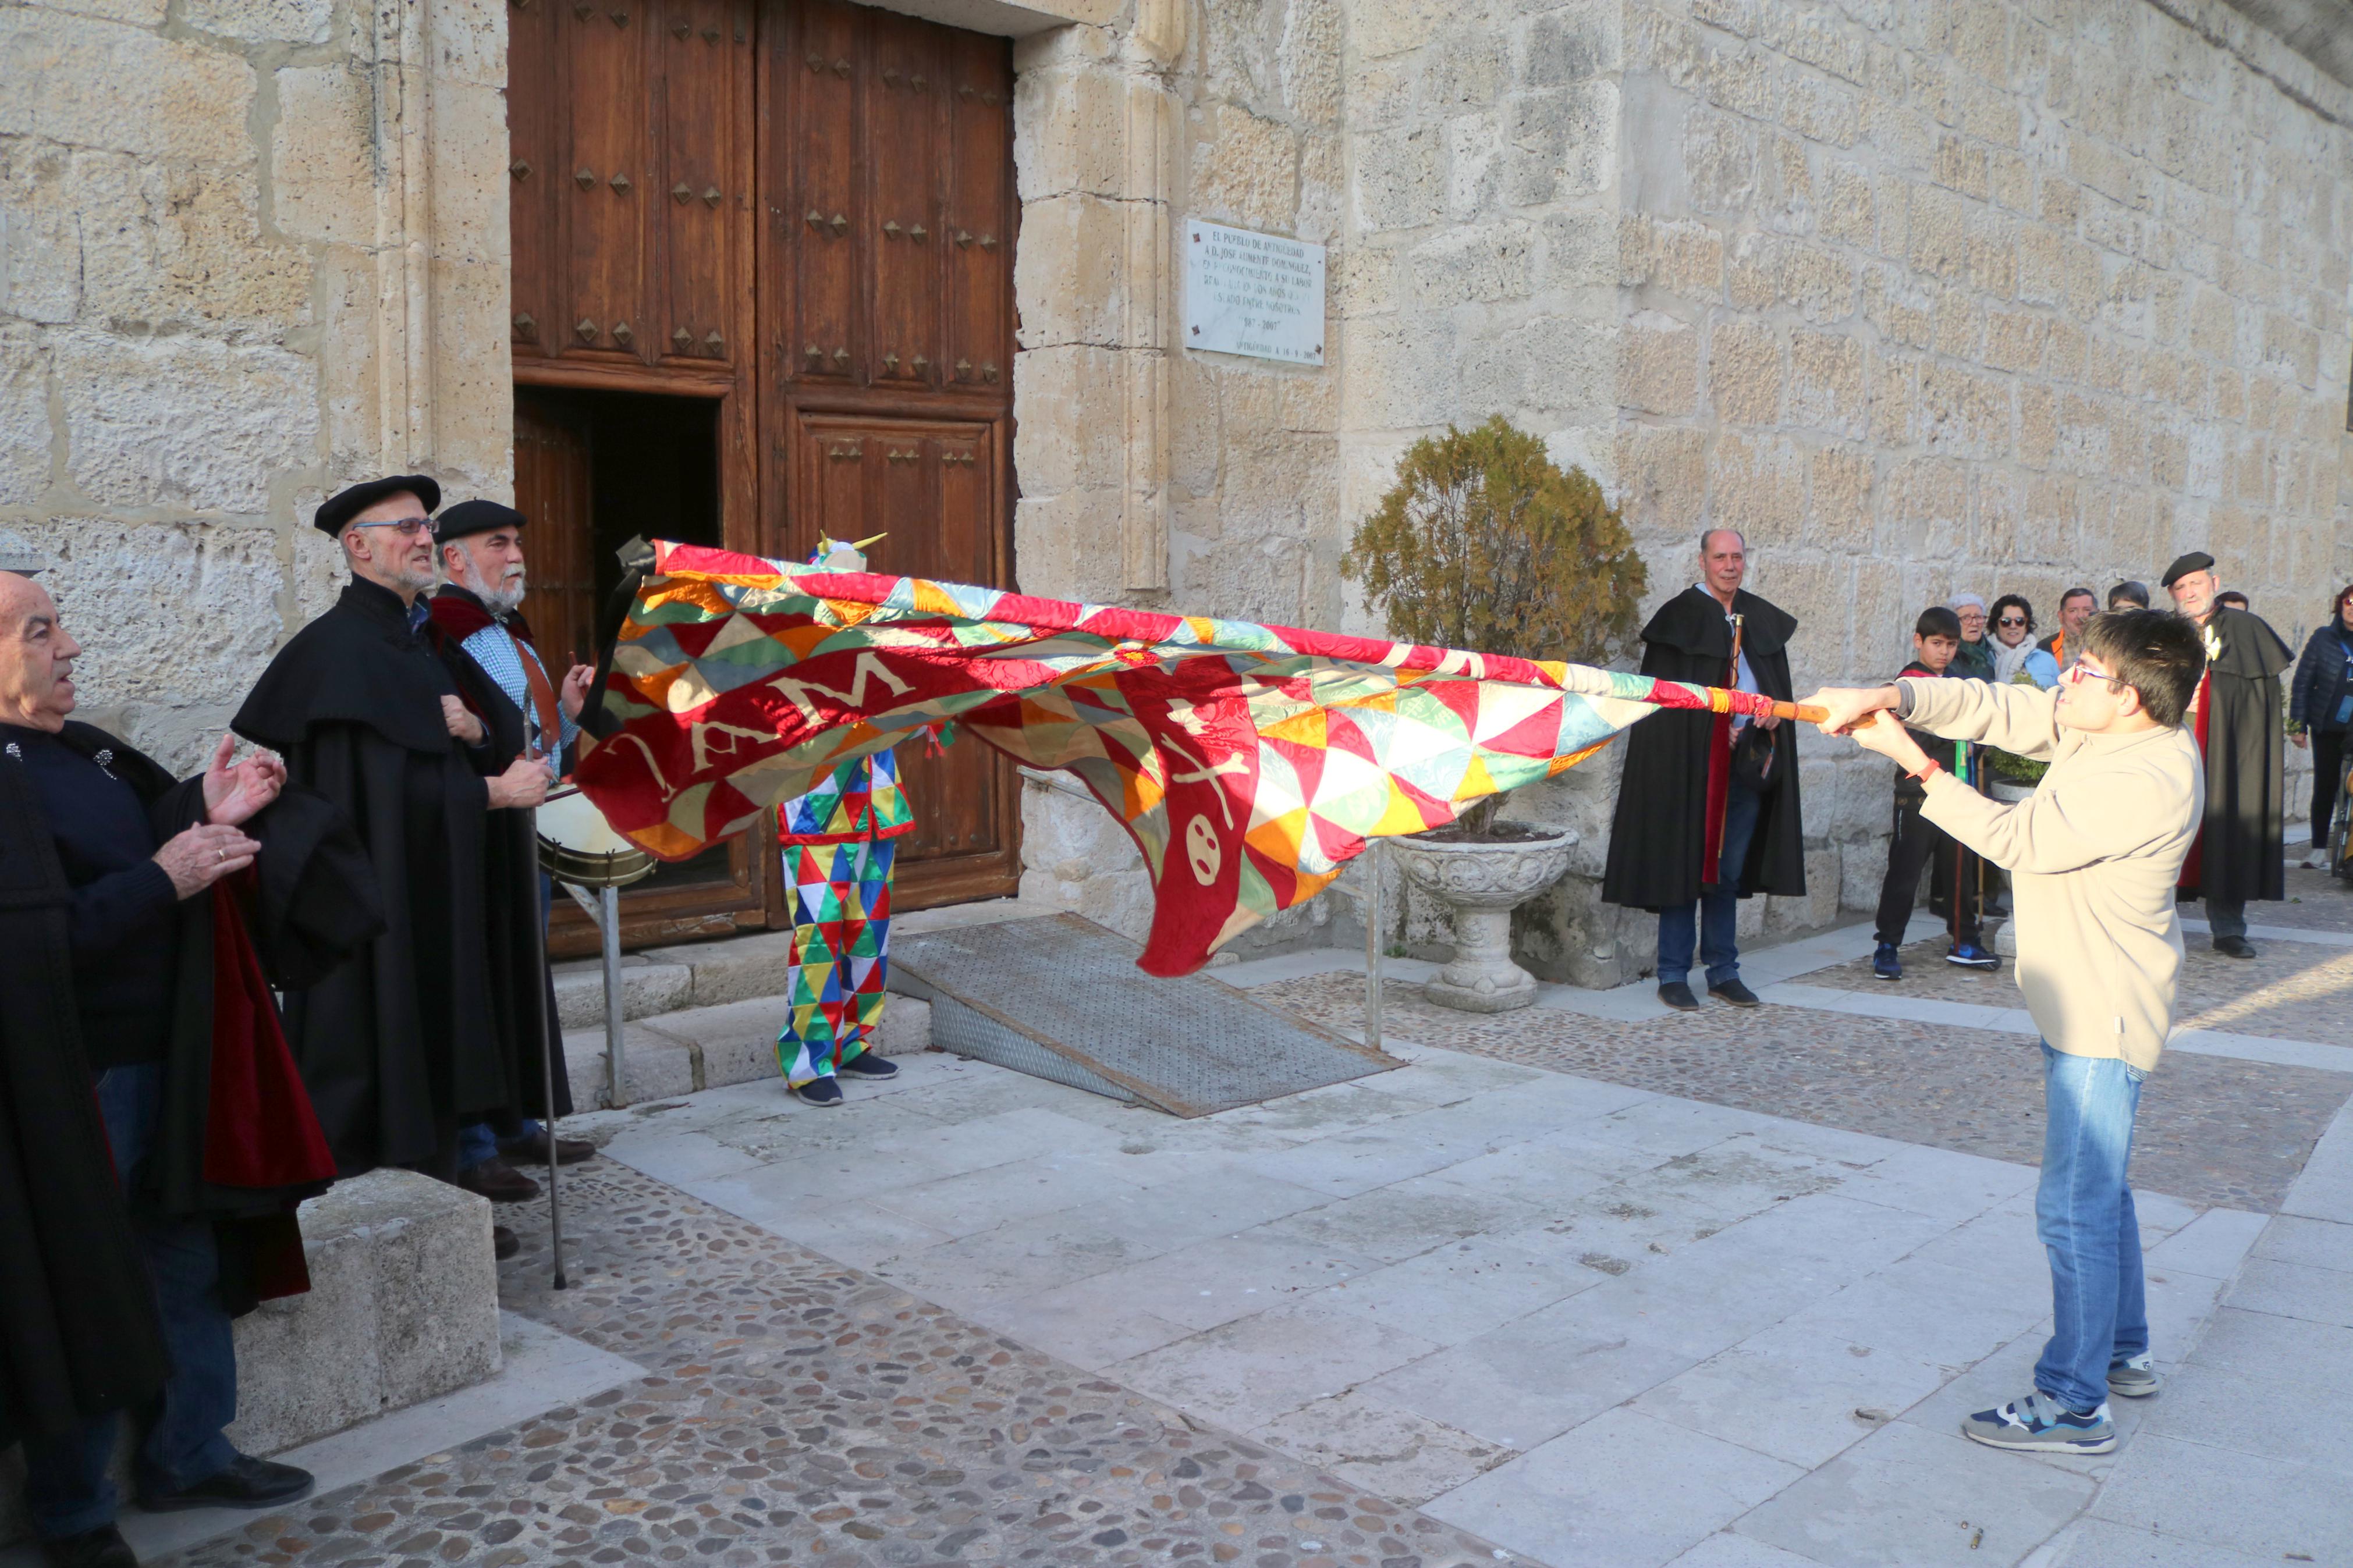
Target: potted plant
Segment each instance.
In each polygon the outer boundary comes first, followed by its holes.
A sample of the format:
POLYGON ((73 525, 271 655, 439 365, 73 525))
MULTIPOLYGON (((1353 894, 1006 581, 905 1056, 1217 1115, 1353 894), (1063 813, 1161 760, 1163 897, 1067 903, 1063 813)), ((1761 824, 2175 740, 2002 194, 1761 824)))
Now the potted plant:
MULTIPOLYGON (((1399 461, 1395 485, 1356 531, 1341 566, 1393 637, 1409 642, 1533 658, 1606 663, 1633 631, 1647 576, 1622 521, 1589 475, 1554 464, 1538 438, 1497 416, 1470 432, 1454 428, 1417 442, 1399 461)), ((1564 875, 1577 836, 1567 830, 1499 819, 1502 795, 1471 805, 1450 826, 1391 840, 1407 879, 1451 907, 1455 940, 1453 959, 1423 988, 1428 1000, 1464 1010, 1498 1013, 1533 1002, 1536 983, 1510 955, 1510 912, 1564 875)))
MULTIPOLYGON (((1987 778, 1987 793, 1995 799, 2012 804, 2024 801, 2031 796, 2048 770, 2048 763, 2022 757, 1989 746, 1984 752, 1987 778)), ((2035 682, 2022 670, 2010 684, 2031 686, 2035 682)))

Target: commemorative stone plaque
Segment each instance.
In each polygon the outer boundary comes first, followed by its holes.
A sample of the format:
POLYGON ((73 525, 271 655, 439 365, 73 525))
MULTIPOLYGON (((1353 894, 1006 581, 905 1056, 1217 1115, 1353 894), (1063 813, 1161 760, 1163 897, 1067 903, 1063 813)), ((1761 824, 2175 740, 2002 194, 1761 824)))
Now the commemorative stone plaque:
POLYGON ((1190 348, 1319 366, 1324 363, 1325 247, 1284 237, 1237 229, 1198 220, 1187 220, 1185 230, 1186 269, 1185 345, 1190 348))

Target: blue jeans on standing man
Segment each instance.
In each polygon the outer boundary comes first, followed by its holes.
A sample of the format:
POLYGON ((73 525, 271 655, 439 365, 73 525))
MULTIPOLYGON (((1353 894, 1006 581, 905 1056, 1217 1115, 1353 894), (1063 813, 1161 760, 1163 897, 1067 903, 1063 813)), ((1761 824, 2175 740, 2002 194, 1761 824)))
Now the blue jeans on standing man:
POLYGON ((1715 883, 1694 902, 1662 908, 1659 913, 1657 981, 1662 984, 1686 981, 1693 963, 1695 936, 1708 984, 1719 985, 1738 976, 1736 930, 1738 885, 1760 810, 1760 799, 1754 791, 1736 778, 1728 782, 1724 826, 1715 883))
MULTIPOLYGON (((139 1486, 149 1496, 184 1490, 216 1475, 238 1457, 222 1432, 237 1415, 237 1373, 230 1320, 217 1295, 218 1264, 213 1228, 208 1222, 166 1218, 132 1202, 132 1219, 154 1289, 172 1368, 136 1458, 139 1486)), ((93 1531, 114 1522, 120 1500, 107 1472, 116 1442, 117 1415, 109 1412, 62 1436, 26 1440, 26 1502, 37 1534, 52 1540, 93 1531)), ((160 1113, 164 1067, 153 1063, 111 1068, 98 1076, 93 1086, 119 1174, 128 1192, 137 1193, 160 1113)))
POLYGON ((2052 1274, 2054 1331, 2035 1368, 2034 1385, 2075 1411, 2093 1411, 2108 1397, 2107 1373, 2113 1365, 2147 1352, 2149 1343, 2141 1242, 2126 1173, 2144 1073, 2122 1059, 2077 1056, 2057 1051, 2045 1043, 2046 1136, 2037 1202, 2038 1228, 2052 1274))

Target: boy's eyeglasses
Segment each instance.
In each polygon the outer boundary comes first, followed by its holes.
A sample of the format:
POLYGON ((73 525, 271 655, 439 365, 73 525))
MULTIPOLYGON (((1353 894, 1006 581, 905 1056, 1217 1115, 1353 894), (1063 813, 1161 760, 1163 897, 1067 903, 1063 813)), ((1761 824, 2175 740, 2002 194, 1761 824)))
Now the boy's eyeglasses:
POLYGON ((2106 675, 2088 668, 2086 664, 2080 660, 2063 672, 2062 679, 2072 684, 2079 684, 2087 679, 2098 680, 2106 684, 2112 691, 2120 689, 2124 682, 2121 677, 2106 675))

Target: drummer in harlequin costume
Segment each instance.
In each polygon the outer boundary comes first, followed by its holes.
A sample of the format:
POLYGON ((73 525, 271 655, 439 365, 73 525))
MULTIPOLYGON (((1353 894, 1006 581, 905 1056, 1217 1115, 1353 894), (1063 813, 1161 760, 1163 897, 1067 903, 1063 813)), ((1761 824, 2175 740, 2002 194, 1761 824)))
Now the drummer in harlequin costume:
MULTIPOLYGON (((794 925, 786 992, 791 1010, 777 1039, 779 1063, 791 1092, 812 1105, 839 1105, 844 1098, 837 1076, 880 1080, 896 1076, 897 1067, 868 1048, 884 1007, 892 881, 897 838, 916 826, 898 784, 894 753, 886 751, 843 763, 813 789, 777 806, 783 872, 794 925)), ((881 535, 850 545, 823 538, 810 562, 841 573, 867 570, 862 550, 881 535)))

